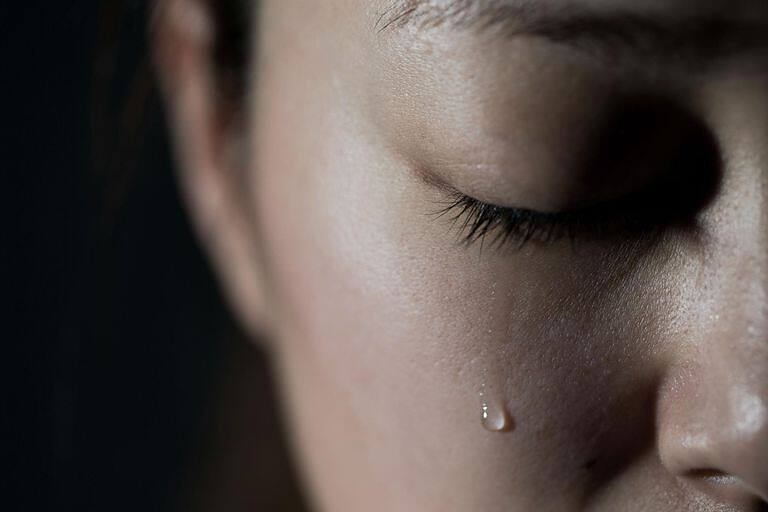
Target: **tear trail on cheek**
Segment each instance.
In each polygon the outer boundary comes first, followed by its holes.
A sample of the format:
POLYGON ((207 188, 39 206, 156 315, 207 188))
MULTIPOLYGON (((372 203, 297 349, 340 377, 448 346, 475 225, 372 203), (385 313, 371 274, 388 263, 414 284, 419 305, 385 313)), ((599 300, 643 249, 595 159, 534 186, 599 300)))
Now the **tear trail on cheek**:
POLYGON ((515 426, 514 421, 503 400, 496 396, 484 382, 479 392, 481 408, 481 424, 487 430, 493 432, 509 432, 513 430, 515 426))
MULTIPOLYGON (((491 432, 512 432, 515 428, 515 423, 502 392, 505 387, 501 385, 502 372, 497 367, 499 358, 497 341, 492 326, 495 325, 492 313, 485 320, 490 327, 483 337, 479 355, 476 360, 483 366, 479 367, 481 379, 478 394, 479 399, 481 426, 491 432)), ((495 308, 497 283, 493 282, 490 293, 488 310, 492 312, 495 308)))

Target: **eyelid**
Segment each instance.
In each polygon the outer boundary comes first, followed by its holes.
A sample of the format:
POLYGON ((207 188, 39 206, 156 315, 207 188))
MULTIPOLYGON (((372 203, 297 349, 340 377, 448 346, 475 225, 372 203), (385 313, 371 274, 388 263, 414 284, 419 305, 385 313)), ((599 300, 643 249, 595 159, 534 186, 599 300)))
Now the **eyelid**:
POLYGON ((509 246, 519 250, 531 242, 545 246, 567 239, 573 247, 579 241, 625 241, 643 238, 652 242, 661 232, 665 224, 652 214, 644 215, 642 211, 622 210, 620 203, 611 204, 607 203, 586 209, 560 212, 540 212, 528 209, 503 207, 482 202, 446 185, 447 198, 440 209, 434 213, 436 218, 449 217, 454 228, 458 226, 459 241, 468 246, 479 242, 482 247, 488 245, 499 248, 509 246))
POLYGON ((441 209, 434 213, 437 218, 449 216, 453 226, 458 226, 459 239, 468 245, 477 242, 483 243, 492 234, 496 233, 490 244, 501 246, 511 242, 518 242, 519 248, 531 241, 550 242, 560 238, 567 233, 562 229, 558 229, 558 224, 564 228, 568 225, 564 221, 567 214, 537 212, 532 210, 497 206, 478 200, 446 186, 448 199, 441 209))

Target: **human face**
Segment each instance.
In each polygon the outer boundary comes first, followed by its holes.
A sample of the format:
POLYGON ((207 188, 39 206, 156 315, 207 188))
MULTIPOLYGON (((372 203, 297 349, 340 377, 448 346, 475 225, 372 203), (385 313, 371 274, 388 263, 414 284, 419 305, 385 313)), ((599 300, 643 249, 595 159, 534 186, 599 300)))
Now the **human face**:
POLYGON ((768 494, 768 31, 768 5, 762 0, 589 0, 491 1, 265 0, 259 14, 247 142, 251 150, 245 186, 269 312, 263 330, 269 334, 291 432, 310 493, 319 511, 599 511, 764 510, 768 494))
POLYGON ((275 355, 298 452, 313 496, 321 510, 507 511, 512 510, 756 510, 768 497, 768 188, 768 58, 760 34, 768 30, 768 6, 764 2, 542 1, 527 9, 515 9, 516 2, 461 2, 453 12, 447 2, 325 1, 267 0, 262 12, 251 140, 255 149, 250 182, 270 289, 275 355), (486 209, 483 204, 543 213, 583 215, 585 228, 566 229, 536 219, 515 228, 512 210, 486 209), (471 212, 503 215, 487 219, 485 236, 466 236, 479 221, 471 212), (640 218, 640 230, 615 219, 640 218))

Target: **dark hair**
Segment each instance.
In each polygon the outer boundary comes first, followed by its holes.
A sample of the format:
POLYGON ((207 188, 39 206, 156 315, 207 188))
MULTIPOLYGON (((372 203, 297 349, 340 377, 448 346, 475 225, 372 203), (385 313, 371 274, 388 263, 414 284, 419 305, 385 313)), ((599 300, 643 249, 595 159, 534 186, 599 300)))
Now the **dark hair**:
POLYGON ((219 85, 224 93, 236 101, 241 100, 247 89, 248 75, 248 62, 252 41, 250 35, 253 21, 257 6, 257 0, 209 0, 210 10, 216 29, 216 43, 213 56, 219 78, 219 85))
POLYGON ((257 0, 209 0, 210 12, 213 17, 217 32, 216 45, 214 51, 214 58, 220 80, 219 84, 222 89, 222 93, 228 96, 232 96, 237 100, 242 98, 246 90, 248 71, 247 69, 251 44, 251 24, 257 8, 257 0))
MULTIPOLYGON (((143 148, 149 137, 147 133, 150 124, 156 121, 160 106, 146 38, 142 36, 155 8, 159 5, 159 0, 144 0, 136 2, 106 2, 99 7, 98 24, 93 68, 92 107, 92 167, 98 175, 105 178, 104 205, 104 222, 109 226, 130 185, 136 178, 143 148)), ((215 62, 220 97, 233 105, 240 104, 247 90, 248 66, 252 43, 251 38, 252 24, 259 5, 259 0, 201 0, 206 2, 215 27, 216 38, 213 57, 215 62)))

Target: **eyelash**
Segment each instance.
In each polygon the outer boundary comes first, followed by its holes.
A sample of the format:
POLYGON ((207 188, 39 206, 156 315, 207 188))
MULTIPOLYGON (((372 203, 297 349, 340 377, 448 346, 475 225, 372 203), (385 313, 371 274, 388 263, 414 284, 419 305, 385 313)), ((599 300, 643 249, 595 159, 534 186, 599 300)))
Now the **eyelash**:
POLYGON ((661 227, 659 220, 651 211, 645 215, 631 208, 622 209, 619 205, 608 204, 577 211, 554 213, 537 212, 532 210, 502 207, 486 203, 456 191, 449 191, 449 198, 441 209, 435 213, 437 217, 449 217, 454 225, 459 225, 459 236, 461 241, 468 245, 475 243, 500 247, 509 245, 520 249, 529 243, 550 244, 563 239, 569 239, 573 245, 579 239, 585 238, 596 240, 619 236, 646 236, 658 232, 661 227))

